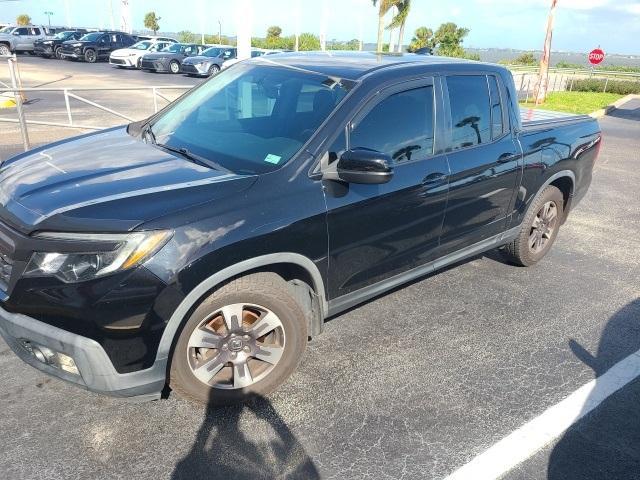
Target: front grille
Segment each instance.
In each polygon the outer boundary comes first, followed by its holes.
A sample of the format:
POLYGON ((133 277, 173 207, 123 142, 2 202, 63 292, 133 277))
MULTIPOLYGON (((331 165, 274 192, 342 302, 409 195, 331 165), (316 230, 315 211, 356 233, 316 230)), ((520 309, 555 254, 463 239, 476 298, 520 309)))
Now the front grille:
POLYGON ((0 290, 7 292, 11 276, 13 264, 11 260, 4 254, 0 253, 0 290))
POLYGON ((199 73, 195 66, 190 64, 183 64, 182 67, 183 72, 188 73, 199 73))
POLYGON ((110 62, 113 64, 123 65, 126 63, 125 61, 121 59, 111 57, 110 62))
POLYGON ((154 63, 152 61, 142 60, 141 65, 142 68, 145 69, 154 69, 155 67, 154 63))

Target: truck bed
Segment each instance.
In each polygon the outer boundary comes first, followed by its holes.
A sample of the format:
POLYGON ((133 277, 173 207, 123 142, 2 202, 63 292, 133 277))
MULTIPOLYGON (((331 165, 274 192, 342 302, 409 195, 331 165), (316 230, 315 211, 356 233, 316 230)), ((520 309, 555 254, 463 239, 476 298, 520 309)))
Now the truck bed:
POLYGON ((528 109, 520 108, 520 116, 523 129, 532 128, 536 128, 542 126, 547 126, 551 124, 568 123, 590 119, 592 118, 587 115, 581 114, 574 114, 538 109, 528 109))

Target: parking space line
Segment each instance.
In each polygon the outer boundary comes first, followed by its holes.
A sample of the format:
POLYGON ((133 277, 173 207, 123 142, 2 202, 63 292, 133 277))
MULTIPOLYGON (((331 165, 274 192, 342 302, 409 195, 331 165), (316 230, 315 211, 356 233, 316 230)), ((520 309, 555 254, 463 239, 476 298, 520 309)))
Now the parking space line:
POLYGON ((449 475, 445 480, 482 480, 496 479, 508 472, 560 436, 573 424, 593 410, 609 396, 635 379, 640 376, 640 349, 616 364, 601 376, 587 383, 560 402, 549 408, 540 415, 525 424, 449 475))

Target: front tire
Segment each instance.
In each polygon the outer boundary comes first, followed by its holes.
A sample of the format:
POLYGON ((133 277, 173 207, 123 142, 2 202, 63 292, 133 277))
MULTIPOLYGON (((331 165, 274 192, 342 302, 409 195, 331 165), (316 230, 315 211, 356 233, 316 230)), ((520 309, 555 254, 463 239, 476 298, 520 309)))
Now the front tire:
POLYGON ((88 63, 95 63, 97 60, 97 55, 95 51, 91 49, 87 49, 84 54, 84 60, 88 63))
POLYGON ((515 240, 504 246, 504 253, 512 263, 522 266, 531 266, 538 262, 548 253, 556 238, 564 215, 563 208, 564 199, 559 189, 554 186, 548 186, 542 192, 532 203, 525 216, 519 233, 515 240))
POLYGON ((0 44, 0 55, 7 56, 11 54, 9 47, 5 44, 0 44))
POLYGON ((306 318, 289 285, 279 276, 273 273, 263 272, 238 278, 226 284, 205 299, 195 310, 183 327, 172 354, 169 384, 179 395, 189 400, 214 406, 226 405, 242 402, 258 395, 267 395, 283 383, 292 373, 298 365, 306 348, 307 334, 306 318))
POLYGON ((55 58, 59 60, 62 59, 62 48, 63 47, 59 46, 55 48, 55 58))
POLYGON ((208 75, 211 76, 216 74, 220 72, 220 66, 219 66, 215 64, 211 65, 208 71, 208 75))

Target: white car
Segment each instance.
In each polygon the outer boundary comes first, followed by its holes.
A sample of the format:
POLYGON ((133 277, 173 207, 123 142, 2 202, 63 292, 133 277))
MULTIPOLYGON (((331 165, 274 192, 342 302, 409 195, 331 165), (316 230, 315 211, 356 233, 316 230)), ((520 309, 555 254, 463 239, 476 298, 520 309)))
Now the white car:
POLYGON ((140 68, 142 56, 147 53, 159 51, 169 45, 178 42, 174 39, 166 37, 152 37, 152 38, 139 41, 130 47, 113 51, 110 55, 109 63, 117 67, 140 68))

